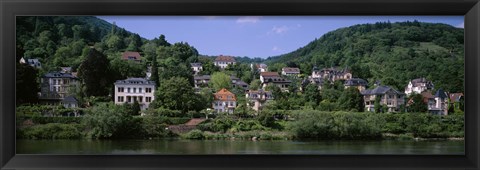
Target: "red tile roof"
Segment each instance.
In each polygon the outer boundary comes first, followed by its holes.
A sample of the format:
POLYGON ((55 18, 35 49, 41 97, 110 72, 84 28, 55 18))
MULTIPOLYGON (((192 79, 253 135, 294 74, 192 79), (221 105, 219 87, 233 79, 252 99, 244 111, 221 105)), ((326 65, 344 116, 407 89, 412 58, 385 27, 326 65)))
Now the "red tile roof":
POLYGON ((279 74, 276 72, 261 72, 260 75, 264 77, 271 77, 278 76, 279 78, 279 74))
POLYGON ((217 61, 222 61, 231 62, 235 62, 235 59, 234 58, 230 56, 225 56, 221 55, 219 56, 214 60, 217 61))
POLYGON ((235 94, 231 93, 231 92, 224 88, 222 89, 216 93, 214 93, 214 100, 229 101, 236 101, 236 97, 235 94))
POLYGON ((127 60, 141 60, 141 57, 139 52, 133 52, 127 51, 122 54, 122 59, 127 60))

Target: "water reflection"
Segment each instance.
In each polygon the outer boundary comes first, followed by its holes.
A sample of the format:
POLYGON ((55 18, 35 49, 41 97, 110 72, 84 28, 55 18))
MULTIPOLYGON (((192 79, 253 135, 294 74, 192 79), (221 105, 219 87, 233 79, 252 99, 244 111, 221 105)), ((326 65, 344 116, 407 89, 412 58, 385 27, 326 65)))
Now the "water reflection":
POLYGON ((17 154, 123 154, 207 154, 443 154, 447 154, 464 155, 464 141, 401 141, 393 140, 371 141, 247 141, 237 140, 233 141, 229 140, 17 140, 17 154))

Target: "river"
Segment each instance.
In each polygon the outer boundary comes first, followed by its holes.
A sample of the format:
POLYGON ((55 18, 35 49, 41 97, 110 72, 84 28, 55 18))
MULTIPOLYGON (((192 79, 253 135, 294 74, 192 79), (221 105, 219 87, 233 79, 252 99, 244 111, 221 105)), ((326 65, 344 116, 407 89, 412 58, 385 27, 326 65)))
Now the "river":
POLYGON ((17 140, 17 154, 417 154, 464 155, 464 140, 456 141, 441 140, 429 141, 397 140, 357 141, 298 141, 286 140, 264 141, 230 140, 189 140, 164 139, 160 140, 17 140))

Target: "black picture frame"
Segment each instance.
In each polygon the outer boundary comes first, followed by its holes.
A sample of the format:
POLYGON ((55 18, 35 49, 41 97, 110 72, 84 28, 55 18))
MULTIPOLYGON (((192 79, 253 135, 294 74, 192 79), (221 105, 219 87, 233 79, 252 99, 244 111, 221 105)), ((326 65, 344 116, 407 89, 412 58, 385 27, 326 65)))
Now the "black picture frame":
POLYGON ((0 168, 5 169, 111 169, 115 168, 130 169, 358 169, 470 169, 479 169, 480 163, 479 131, 480 127, 479 113, 479 91, 480 23, 480 5, 479 0, 201 0, 83 0, 0 0, 1 29, 0 34, 0 75, 0 168), (180 156, 134 155, 15 155, 15 17, 19 15, 250 15, 406 15, 465 15, 465 94, 466 107, 465 116, 465 155, 330 155, 211 155, 207 156, 197 155, 180 156))

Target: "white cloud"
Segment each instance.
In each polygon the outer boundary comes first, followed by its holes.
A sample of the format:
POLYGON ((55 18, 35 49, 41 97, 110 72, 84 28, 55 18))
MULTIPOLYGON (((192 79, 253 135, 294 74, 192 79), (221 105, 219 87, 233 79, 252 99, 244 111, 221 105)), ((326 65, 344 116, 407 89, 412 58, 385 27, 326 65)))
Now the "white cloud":
POLYGON ((458 28, 464 28, 464 22, 462 22, 462 23, 456 26, 458 28))
POLYGON ((280 48, 276 46, 275 45, 272 49, 272 51, 280 51, 280 48))
POLYGON ((279 26, 281 27, 274 26, 271 31, 274 33, 279 34, 281 34, 286 32, 290 29, 286 26, 279 26))
POLYGON ((254 23, 252 24, 259 22, 261 17, 253 16, 248 16, 246 17, 239 17, 236 21, 236 23, 242 24, 247 23, 254 23))

